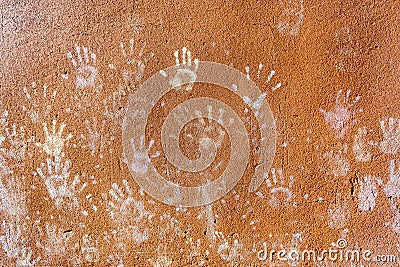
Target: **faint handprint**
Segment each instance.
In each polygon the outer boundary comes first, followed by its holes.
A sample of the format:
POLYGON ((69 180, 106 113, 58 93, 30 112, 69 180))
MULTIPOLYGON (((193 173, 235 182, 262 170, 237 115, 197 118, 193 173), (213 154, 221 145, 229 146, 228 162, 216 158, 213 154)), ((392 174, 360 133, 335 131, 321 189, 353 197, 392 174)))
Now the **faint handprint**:
POLYGON ((396 171, 395 167, 396 163, 395 159, 390 161, 389 170, 389 180, 386 185, 385 184, 384 190, 387 196, 391 198, 396 198, 400 197, 400 165, 396 171))
MULTIPOLYGON (((120 244, 121 249, 126 247, 126 242, 132 241, 136 244, 140 244, 148 239, 148 229, 144 226, 144 222, 151 220, 154 215, 145 209, 143 202, 137 200, 133 197, 133 193, 129 185, 127 180, 123 180, 124 189, 120 188, 116 183, 112 184, 112 189, 109 190, 109 195, 112 199, 108 201, 107 209, 115 227, 117 227, 114 232, 114 237, 120 244)), ((104 199, 108 199, 107 195, 103 195, 104 199)))
POLYGON ((361 162, 367 162, 371 160, 372 155, 368 148, 368 142, 366 141, 367 131, 365 126, 358 129, 357 133, 354 137, 353 150, 355 156, 355 160, 361 162))
POLYGON ((390 118, 386 121, 384 120, 380 120, 380 126, 383 136, 383 140, 380 142, 370 142, 370 144, 377 146, 381 151, 382 153, 391 154, 396 154, 400 152, 400 119, 396 118, 390 118))
POLYGON ((154 143, 154 140, 151 140, 149 144, 148 148, 145 148, 145 140, 143 135, 142 135, 139 142, 139 146, 138 149, 135 145, 135 140, 133 139, 130 140, 131 144, 131 147, 133 151, 133 161, 131 165, 131 170, 135 173, 141 174, 145 174, 148 170, 148 166, 151 162, 151 158, 158 157, 160 154, 159 150, 154 154, 150 158, 148 154, 150 150, 154 143))
POLYGON ((271 198, 269 201, 270 206, 273 208, 277 208, 281 206, 285 207, 289 205, 291 201, 295 196, 291 190, 294 181, 294 177, 292 176, 289 177, 289 181, 286 181, 285 177, 284 177, 282 169, 275 170, 275 168, 271 168, 272 183, 267 172, 265 175, 266 181, 268 187, 270 188, 271 198), (277 176, 276 171, 278 174, 277 176))
POLYGON ((79 207, 78 196, 86 186, 84 183, 79 190, 77 187, 80 183, 79 175, 75 175, 75 176, 72 182, 69 182, 70 173, 69 169, 71 164, 69 160, 67 160, 63 163, 61 162, 61 158, 57 157, 53 160, 48 158, 47 161, 47 166, 42 162, 41 167, 37 168, 37 172, 44 182, 51 198, 55 200, 55 207, 60 208, 62 204, 66 204, 68 208, 75 208, 79 207))
POLYGON ((349 102, 350 98, 351 90, 347 90, 345 95, 342 96, 342 90, 339 90, 336 99, 335 103, 334 108, 329 111, 325 111, 324 109, 320 109, 320 112, 324 114, 325 121, 334 131, 337 138, 343 138, 347 130, 352 124, 350 121, 357 112, 358 111, 350 110, 351 106, 352 107, 359 101, 361 97, 357 96, 350 104, 349 102))
POLYGON ((358 194, 358 208, 362 211, 370 211, 375 207, 376 203, 376 199, 378 195, 378 191, 377 184, 382 186, 382 181, 380 178, 369 175, 365 175, 363 181, 361 181, 360 186, 360 190, 358 194))

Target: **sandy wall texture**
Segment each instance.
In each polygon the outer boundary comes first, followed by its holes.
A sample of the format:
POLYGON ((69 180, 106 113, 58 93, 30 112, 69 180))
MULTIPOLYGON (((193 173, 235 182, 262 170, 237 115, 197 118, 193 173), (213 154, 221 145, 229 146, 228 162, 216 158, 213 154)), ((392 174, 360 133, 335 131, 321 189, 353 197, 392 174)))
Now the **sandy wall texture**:
POLYGON ((1 1, 0 113, 0 266, 337 266, 396 266, 400 260, 400 41, 400 1, 349 0, 179 1, 172 0, 104 1, 5 1, 1 1))

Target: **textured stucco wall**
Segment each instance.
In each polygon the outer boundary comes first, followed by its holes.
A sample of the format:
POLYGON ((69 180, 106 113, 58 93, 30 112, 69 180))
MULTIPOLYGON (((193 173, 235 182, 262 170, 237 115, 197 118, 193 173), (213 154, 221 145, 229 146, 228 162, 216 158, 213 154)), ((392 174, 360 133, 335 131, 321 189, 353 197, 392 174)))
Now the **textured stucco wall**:
MULTIPOLYGON (((260 260, 262 250, 314 250, 320 252, 325 249, 372 251, 372 257, 398 255, 400 250, 400 116, 399 1, 313 1, 293 0, 247 1, 1 1, 0 128, 0 266, 285 266, 350 266, 350 262, 326 259, 317 263, 298 260, 260 260), (164 204, 139 187, 134 179, 154 168, 167 180, 185 187, 198 186, 214 180, 230 168, 229 162, 238 154, 231 143, 249 141, 249 149, 239 150, 240 155, 248 153, 244 174, 231 191, 212 203, 196 207, 179 207, 164 204), (140 110, 127 109, 128 99, 145 95, 143 108, 153 96, 140 91, 140 86, 154 74, 164 77, 166 84, 174 85, 182 79, 196 79, 202 69, 195 59, 223 64, 237 69, 260 89, 260 97, 249 100, 234 92, 247 86, 233 82, 230 89, 203 83, 168 91, 144 121, 140 110), (176 111, 172 117, 173 123, 185 125, 182 131, 171 139, 177 141, 183 155, 192 161, 200 158, 199 150, 216 148, 216 157, 206 170, 184 171, 174 166, 164 154, 165 144, 161 138, 163 122, 177 105, 201 96, 218 99, 233 110, 211 105, 194 104, 176 111), (276 153, 269 154, 273 166, 262 174, 262 184, 253 193, 248 190, 257 166, 264 164, 261 151, 273 139, 263 140, 263 122, 271 122, 257 109, 258 104, 270 107, 274 123, 266 123, 269 133, 276 133, 276 153), (148 123, 142 138, 123 140, 123 129, 130 134, 139 123, 148 123), (182 75, 160 72, 172 66, 172 71, 189 70, 182 75), (122 124, 128 110, 132 120, 122 124), (240 133, 238 124, 244 124, 245 133, 240 133), (124 147, 132 150, 123 156, 124 147), (203 118, 185 120, 193 115, 203 118)), ((358 266, 395 266, 395 263, 375 263, 365 260, 352 263, 358 266)), ((185 197, 174 191, 175 204, 185 197)), ((163 192, 160 183, 154 187, 163 192)))

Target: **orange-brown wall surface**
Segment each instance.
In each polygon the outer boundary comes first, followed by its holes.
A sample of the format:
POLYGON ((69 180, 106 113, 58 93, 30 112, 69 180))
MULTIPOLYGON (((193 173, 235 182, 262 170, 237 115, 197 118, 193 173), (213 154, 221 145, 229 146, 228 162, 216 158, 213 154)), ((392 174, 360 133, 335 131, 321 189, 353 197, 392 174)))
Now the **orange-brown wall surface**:
MULTIPOLYGON (((145 1, 6 1, 1 1, 0 119, 0 266, 352 266, 395 266, 400 249, 400 1, 335 0, 331 1, 302 0, 236 1, 145 1), (133 117, 142 115, 129 109, 129 101, 143 95, 151 99, 152 95, 140 90, 145 82, 172 66, 172 71, 186 70, 195 81, 205 61, 218 63, 237 70, 260 91, 261 103, 270 109, 273 119, 267 126, 276 139, 263 139, 262 118, 253 104, 235 92, 235 81, 230 89, 206 83, 197 83, 170 90, 161 100, 155 99, 155 108, 142 122, 147 125, 142 137, 125 141, 122 136, 131 134, 133 117), (183 187, 194 187, 217 179, 230 168, 229 162, 241 153, 248 153, 247 162, 233 163, 246 169, 236 184, 214 201, 192 206, 168 205, 155 196, 158 192, 139 185, 138 177, 154 168, 163 178, 183 187), (212 165, 203 171, 186 171, 174 166, 164 154, 167 140, 160 138, 165 118, 182 103, 200 96, 221 99, 240 119, 235 121, 227 110, 202 104, 176 111, 174 119, 185 124, 176 138, 182 155, 191 160, 201 158, 201 148, 207 148, 210 140, 216 150, 212 165), (262 258, 266 250, 299 251, 310 250, 371 251, 371 258, 352 261, 326 258, 315 262, 299 259, 262 258), (271 163, 262 175, 262 184, 252 192, 248 190, 257 166, 264 163, 261 152, 269 144, 277 148, 265 154, 271 163), (244 125, 247 133, 237 140, 232 137, 229 121, 244 125), (251 144, 248 149, 235 150, 233 144, 245 140, 251 144), (184 121, 188 114, 195 114, 198 118, 184 121), (252 119, 246 122, 248 109, 252 119)), ((183 76, 165 77, 171 86, 183 76)))

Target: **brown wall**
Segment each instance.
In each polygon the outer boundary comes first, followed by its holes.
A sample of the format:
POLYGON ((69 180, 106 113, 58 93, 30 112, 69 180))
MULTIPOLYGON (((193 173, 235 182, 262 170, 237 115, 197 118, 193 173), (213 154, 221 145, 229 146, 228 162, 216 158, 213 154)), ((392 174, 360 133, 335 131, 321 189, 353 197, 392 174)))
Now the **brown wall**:
MULTIPOLYGON (((374 254, 397 255, 400 230, 400 165, 399 52, 399 1, 274 1, 45 1, 3 1, 1 5, 0 162, 0 244, 0 266, 86 266, 277 266, 257 259, 265 241, 269 249, 327 249, 340 238, 348 243, 346 249, 372 250, 374 254), (276 122, 276 151, 271 169, 260 187, 254 192, 247 192, 257 161, 257 151, 252 146, 245 174, 233 189, 222 198, 208 205, 183 208, 166 205, 140 190, 123 158, 122 121, 129 95, 135 97, 141 84, 154 74, 175 64, 174 52, 187 46, 193 58, 232 66, 245 74, 248 66, 250 78, 265 96, 276 122), (259 62, 264 65, 258 76, 259 62), (267 81, 272 69, 276 73, 267 81), (81 64, 76 47, 80 49, 81 64)), ((154 137, 160 135, 163 121, 174 106, 201 95, 220 97, 244 119, 246 104, 231 92, 213 85, 196 83, 191 91, 171 91, 149 118, 153 127, 148 128, 143 151, 156 139, 149 152, 152 163, 165 177, 183 186, 196 186, 209 179, 214 180, 227 168, 232 150, 228 132, 218 122, 218 113, 206 122, 197 119, 188 123, 179 140, 183 153, 192 160, 199 156, 200 138, 206 136, 214 140, 223 131, 213 168, 221 161, 221 168, 201 173, 178 173, 163 155, 152 158, 164 145, 154 137)), ((248 137, 260 137, 261 129, 250 130, 248 137)), ((315 263, 298 262, 298 266, 315 266, 315 263)), ((395 266, 367 262, 366 266, 395 266)), ((196 106, 205 117, 208 108, 196 106)), ((349 266, 343 260, 333 266, 349 266)))

